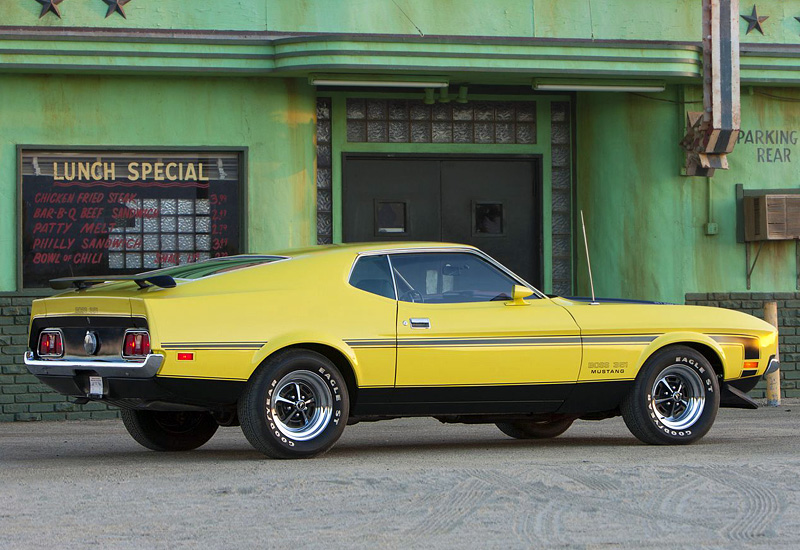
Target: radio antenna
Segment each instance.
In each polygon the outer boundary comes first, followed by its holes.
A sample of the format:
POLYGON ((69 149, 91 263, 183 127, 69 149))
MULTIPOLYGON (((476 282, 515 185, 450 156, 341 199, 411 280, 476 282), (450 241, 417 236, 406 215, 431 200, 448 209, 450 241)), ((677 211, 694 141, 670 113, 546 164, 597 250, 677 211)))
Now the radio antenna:
POLYGON ((590 260, 586 230, 584 216, 582 208, 580 212, 581 217, 582 229, 584 241, 587 264, 589 274, 592 299, 591 305, 595 305, 599 304, 596 300, 595 295, 591 265, 590 260))

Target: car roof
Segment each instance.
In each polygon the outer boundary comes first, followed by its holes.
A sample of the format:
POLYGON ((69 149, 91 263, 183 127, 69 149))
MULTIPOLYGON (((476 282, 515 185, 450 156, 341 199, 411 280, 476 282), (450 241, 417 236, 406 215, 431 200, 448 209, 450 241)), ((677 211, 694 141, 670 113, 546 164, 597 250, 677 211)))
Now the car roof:
POLYGON ((445 249, 476 249, 473 246, 455 243, 430 242, 426 241, 413 241, 409 242, 387 242, 353 243, 322 245, 276 251, 270 251, 268 255, 283 256, 294 258, 334 253, 356 254, 380 251, 391 252, 395 251, 445 249))

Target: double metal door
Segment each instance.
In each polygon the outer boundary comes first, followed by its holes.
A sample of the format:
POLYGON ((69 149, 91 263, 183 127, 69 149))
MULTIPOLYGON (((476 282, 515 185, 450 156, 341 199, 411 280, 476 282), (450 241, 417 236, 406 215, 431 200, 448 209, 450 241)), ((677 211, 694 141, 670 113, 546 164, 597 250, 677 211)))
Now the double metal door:
POLYGON ((348 242, 400 241, 438 241, 470 244, 482 249, 534 285, 541 285, 541 229, 540 162, 538 158, 485 156, 458 157, 380 156, 347 155, 343 165, 343 241, 348 242))

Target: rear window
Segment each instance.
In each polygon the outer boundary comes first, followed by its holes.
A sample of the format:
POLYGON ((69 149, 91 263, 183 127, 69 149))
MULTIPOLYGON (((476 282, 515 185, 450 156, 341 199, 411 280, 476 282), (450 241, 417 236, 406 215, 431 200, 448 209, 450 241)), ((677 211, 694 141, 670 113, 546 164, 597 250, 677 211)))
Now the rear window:
POLYGON ((263 264, 269 263, 287 258, 280 256, 244 256, 242 257, 233 257, 217 258, 148 272, 148 274, 168 275, 174 278, 185 279, 198 279, 220 273, 227 272, 263 264))
POLYGON ((359 257, 352 271, 350 279, 350 284, 358 289, 392 299, 396 298, 387 256, 385 255, 379 255, 377 256, 367 256, 359 257))

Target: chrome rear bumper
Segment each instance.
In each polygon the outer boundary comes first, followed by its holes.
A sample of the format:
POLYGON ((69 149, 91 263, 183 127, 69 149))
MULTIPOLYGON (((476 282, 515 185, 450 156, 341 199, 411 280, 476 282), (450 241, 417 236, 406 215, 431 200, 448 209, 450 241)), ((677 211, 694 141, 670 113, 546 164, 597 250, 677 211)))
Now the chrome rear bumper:
POLYGON ((53 376, 75 376, 78 371, 94 371, 101 377, 134 378, 150 378, 155 376, 163 362, 165 356, 161 354, 148 354, 143 362, 83 360, 42 360, 34 358, 33 352, 27 351, 24 357, 24 362, 29 371, 34 375, 53 376))

